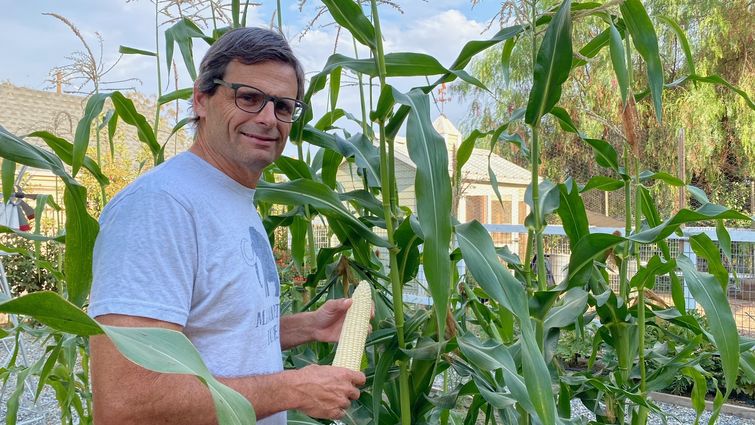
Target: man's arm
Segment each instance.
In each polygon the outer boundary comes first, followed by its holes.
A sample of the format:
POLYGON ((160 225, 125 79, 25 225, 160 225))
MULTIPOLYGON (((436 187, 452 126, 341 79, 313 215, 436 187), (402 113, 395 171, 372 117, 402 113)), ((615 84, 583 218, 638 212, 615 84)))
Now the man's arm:
MULTIPOLYGON (((194 376, 156 373, 142 368, 123 357, 106 336, 93 336, 90 341, 91 355, 91 367, 95 423, 112 425, 153 423, 176 424, 217 424, 215 409, 209 390, 194 376)), ((336 367, 314 365, 298 370, 291 370, 269 375, 232 378, 218 378, 221 382, 239 392, 251 402, 259 419, 284 410, 296 409, 314 417, 338 419, 350 405, 351 400, 359 397, 358 386, 365 383, 364 374, 336 367)), ((98 322, 110 326, 159 327, 180 331, 180 326, 166 322, 146 318, 118 315, 105 315, 97 317, 98 322)))

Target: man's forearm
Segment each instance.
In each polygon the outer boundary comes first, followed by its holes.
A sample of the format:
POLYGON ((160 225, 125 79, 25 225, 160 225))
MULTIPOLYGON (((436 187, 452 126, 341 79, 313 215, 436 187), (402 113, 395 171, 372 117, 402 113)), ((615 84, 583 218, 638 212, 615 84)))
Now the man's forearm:
POLYGON ((280 326, 281 330, 280 334, 281 344, 281 348, 284 350, 316 340, 314 333, 313 322, 314 313, 310 312, 305 312, 281 317, 280 326))
MULTIPOLYGON (((215 407, 209 390, 195 377, 184 375, 160 374, 145 371, 147 385, 142 384, 136 389, 119 391, 115 394, 105 395, 110 400, 104 401, 95 393, 95 424, 133 424, 154 423, 177 424, 217 424, 215 407)), ((233 378, 218 378, 220 382, 234 389, 250 401, 258 419, 283 411, 298 408, 296 401, 301 399, 292 392, 292 384, 297 382, 295 377, 296 371, 284 371, 279 373, 268 375, 233 378)))

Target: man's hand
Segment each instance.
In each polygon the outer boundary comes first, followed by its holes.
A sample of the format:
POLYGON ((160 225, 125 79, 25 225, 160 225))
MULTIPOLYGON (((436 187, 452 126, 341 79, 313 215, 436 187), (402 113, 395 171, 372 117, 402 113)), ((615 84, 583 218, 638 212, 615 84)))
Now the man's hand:
POLYGON ((346 314, 353 301, 348 298, 335 300, 329 300, 322 305, 319 309, 314 312, 313 321, 313 335, 316 341, 325 342, 338 342, 341 331, 346 314))
MULTIPOLYGON (((284 350, 313 341, 334 343, 338 342, 346 314, 352 303, 350 297, 334 300, 328 300, 316 311, 284 316, 281 319, 281 345, 284 350)), ((371 313, 374 317, 374 305, 371 313)))
POLYGON ((295 391, 294 398, 299 401, 296 409, 314 418, 333 419, 341 419, 351 405, 351 401, 359 398, 360 394, 359 386, 363 386, 367 379, 363 373, 339 367, 315 365, 311 365, 296 371, 296 381, 292 387, 295 391))

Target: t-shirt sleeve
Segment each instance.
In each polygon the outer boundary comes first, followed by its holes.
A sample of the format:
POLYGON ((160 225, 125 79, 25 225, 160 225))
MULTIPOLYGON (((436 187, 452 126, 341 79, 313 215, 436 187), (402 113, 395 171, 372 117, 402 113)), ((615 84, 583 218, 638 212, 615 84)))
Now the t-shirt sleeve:
POLYGON ((146 317, 169 322, 185 326, 192 302, 192 296, 197 265, 197 245, 195 223, 192 216, 182 204, 166 193, 140 188, 112 201, 104 211, 100 219, 100 230, 95 244, 93 262, 93 281, 88 312, 91 318, 106 314, 117 314, 146 317))

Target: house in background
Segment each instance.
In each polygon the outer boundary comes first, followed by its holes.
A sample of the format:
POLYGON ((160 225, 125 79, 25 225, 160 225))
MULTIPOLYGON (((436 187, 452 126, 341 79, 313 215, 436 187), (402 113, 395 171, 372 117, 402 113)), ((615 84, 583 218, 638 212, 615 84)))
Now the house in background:
MULTIPOLYGON (((36 90, 17 86, 4 81, 0 86, 0 125, 14 135, 21 137, 36 131, 47 131, 73 143, 77 125, 83 114, 88 97, 80 96, 63 93, 59 84, 56 92, 36 90)), ((47 170, 26 167, 22 182, 22 188, 25 193, 52 195, 58 204, 62 205, 62 197, 64 186, 57 176, 47 170)), ((118 127, 115 138, 126 154, 136 165, 136 158, 148 157, 145 146, 140 142, 135 128, 119 120, 118 127)), ((189 137, 185 132, 181 131, 172 137, 166 146, 166 158, 177 152, 184 151, 189 144, 189 137)), ((130 93, 127 97, 134 97, 136 108, 151 122, 154 113, 149 100, 141 101, 130 93)), ((158 136, 159 143, 164 143, 170 134, 173 124, 163 120, 158 136)), ((34 145, 49 151, 50 149, 41 139, 29 137, 28 141, 34 145)), ((101 134, 101 146, 108 146, 107 129, 102 129, 101 134)), ((91 132, 90 147, 94 145, 95 131, 91 132)), ((107 101, 103 110, 113 109, 107 101)), ((17 173, 22 169, 18 166, 17 173)))
MULTIPOLYGON (((531 176, 528 170, 484 149, 474 148, 470 157, 463 167, 461 173, 461 183, 458 194, 456 217, 461 222, 476 220, 484 224, 523 224, 529 208, 524 201, 524 194, 531 180, 531 176), (490 168, 495 172, 502 203, 500 202, 492 186, 488 172, 488 158, 490 153, 490 168)), ((397 137, 395 142, 396 174, 399 203, 416 212, 416 196, 414 186, 416 166, 409 157, 405 138, 397 137)), ((449 162, 449 175, 453 175, 453 171, 456 165, 456 151, 463 141, 461 133, 445 116, 441 115, 433 123, 434 128, 445 139, 449 162)), ((344 192, 363 188, 361 178, 350 164, 344 162, 339 169, 337 180, 343 185, 344 192)), ((514 252, 519 252, 518 235, 494 233, 492 236, 496 245, 517 244, 511 247, 514 252)))

